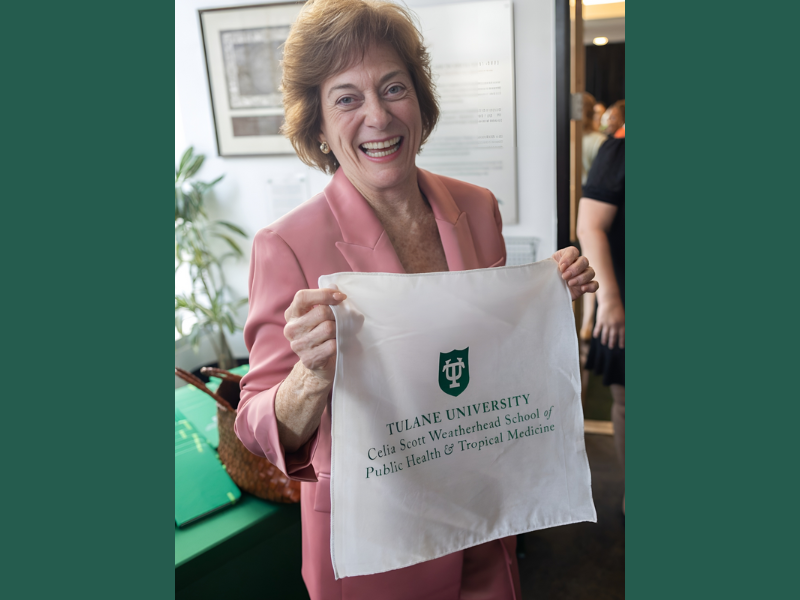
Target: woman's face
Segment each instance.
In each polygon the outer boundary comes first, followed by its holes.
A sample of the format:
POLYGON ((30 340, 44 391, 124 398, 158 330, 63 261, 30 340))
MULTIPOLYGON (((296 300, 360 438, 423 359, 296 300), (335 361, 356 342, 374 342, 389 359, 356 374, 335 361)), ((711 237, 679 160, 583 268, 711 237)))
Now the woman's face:
POLYGON ((610 135, 613 135, 623 124, 621 112, 615 107, 611 107, 613 108, 608 109, 608 124, 606 132, 610 135))
POLYGON ((415 179, 415 158, 421 142, 422 124, 419 104, 409 72, 395 51, 390 46, 377 46, 365 53, 363 61, 329 78, 321 87, 322 121, 320 140, 327 142, 347 177, 364 194, 375 194, 394 189, 399 189, 415 179))
POLYGON ((603 115, 607 108, 601 103, 596 103, 593 108, 594 112, 593 119, 594 127, 595 131, 600 131, 601 125, 601 119, 603 115))

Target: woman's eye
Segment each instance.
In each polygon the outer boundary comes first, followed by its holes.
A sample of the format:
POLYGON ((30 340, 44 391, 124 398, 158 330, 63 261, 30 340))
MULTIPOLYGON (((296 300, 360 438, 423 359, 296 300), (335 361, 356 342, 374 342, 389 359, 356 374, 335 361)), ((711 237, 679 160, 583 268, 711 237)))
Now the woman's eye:
POLYGON ((389 87, 387 91, 390 94, 396 94, 402 92, 403 88, 399 85, 394 85, 389 87))
POLYGON ((351 104, 353 99, 350 97, 345 97, 338 100, 339 104, 351 104))

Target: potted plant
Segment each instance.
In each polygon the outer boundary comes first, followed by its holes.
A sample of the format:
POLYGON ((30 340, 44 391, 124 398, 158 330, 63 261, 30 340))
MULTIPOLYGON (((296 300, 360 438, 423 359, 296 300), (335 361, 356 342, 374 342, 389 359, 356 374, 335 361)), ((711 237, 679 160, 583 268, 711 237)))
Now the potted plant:
POLYGON ((175 173, 175 271, 177 276, 180 269, 187 269, 191 283, 189 291, 175 295, 175 325, 179 335, 187 337, 196 350, 203 336, 209 339, 217 356, 219 368, 230 369, 237 365, 225 336, 225 329, 232 333, 240 329, 235 320, 236 310, 248 301, 243 298, 237 299, 226 284, 222 266, 224 261, 244 256, 236 237, 248 238, 243 230, 231 223, 219 220, 213 221, 208 218, 204 205, 206 195, 224 176, 207 183, 194 178, 205 160, 205 155, 196 154, 191 146, 183 155, 175 173), (220 253, 213 251, 211 243, 217 239, 227 251, 220 253))

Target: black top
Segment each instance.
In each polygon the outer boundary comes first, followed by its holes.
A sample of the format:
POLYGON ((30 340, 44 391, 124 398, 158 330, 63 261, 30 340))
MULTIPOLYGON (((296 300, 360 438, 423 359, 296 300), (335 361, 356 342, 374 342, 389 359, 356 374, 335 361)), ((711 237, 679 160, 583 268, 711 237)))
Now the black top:
POLYGON ((621 299, 624 305, 625 224, 625 138, 611 138, 601 146, 588 174, 587 182, 583 187, 582 197, 611 204, 618 207, 618 209, 609 231, 608 236, 614 271, 620 291, 621 299))

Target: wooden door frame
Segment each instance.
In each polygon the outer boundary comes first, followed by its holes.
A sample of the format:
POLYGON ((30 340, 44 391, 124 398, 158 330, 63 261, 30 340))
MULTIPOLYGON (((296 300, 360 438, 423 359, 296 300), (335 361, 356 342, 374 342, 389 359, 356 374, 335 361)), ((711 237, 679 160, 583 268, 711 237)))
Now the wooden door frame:
POLYGON ((570 107, 571 102, 570 87, 571 79, 570 74, 571 36, 570 11, 569 0, 555 0, 555 6, 556 116, 556 160, 557 248, 560 249, 571 245, 570 234, 570 107))

